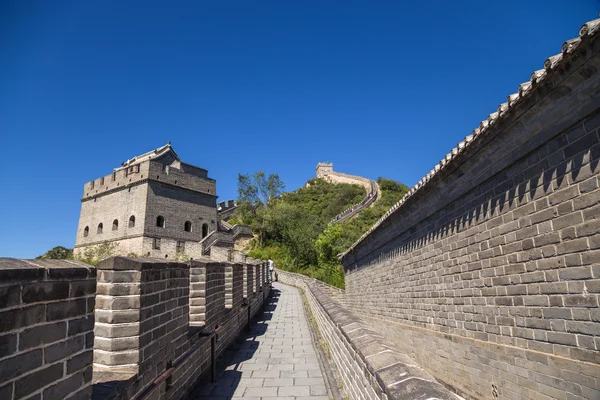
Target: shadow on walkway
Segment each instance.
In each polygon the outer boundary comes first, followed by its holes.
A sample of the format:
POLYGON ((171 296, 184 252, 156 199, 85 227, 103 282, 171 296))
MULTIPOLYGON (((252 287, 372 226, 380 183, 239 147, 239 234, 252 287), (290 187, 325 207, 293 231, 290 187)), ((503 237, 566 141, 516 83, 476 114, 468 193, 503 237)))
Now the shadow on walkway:
MULTIPOLYGON (((217 362, 216 382, 212 382, 208 381, 200 383, 194 388, 186 400, 229 400, 233 397, 235 398, 242 397, 238 390, 239 384, 242 378, 243 374, 250 375, 252 371, 250 370, 241 371, 240 368, 244 362, 252 359, 261 344, 256 338, 265 335, 270 326, 268 321, 272 320, 274 311, 276 310, 281 292, 274 288, 272 288, 266 304, 263 313, 258 313, 253 322, 249 331, 242 333, 238 339, 224 352, 217 362)), ((244 387, 239 390, 243 391, 244 387)))

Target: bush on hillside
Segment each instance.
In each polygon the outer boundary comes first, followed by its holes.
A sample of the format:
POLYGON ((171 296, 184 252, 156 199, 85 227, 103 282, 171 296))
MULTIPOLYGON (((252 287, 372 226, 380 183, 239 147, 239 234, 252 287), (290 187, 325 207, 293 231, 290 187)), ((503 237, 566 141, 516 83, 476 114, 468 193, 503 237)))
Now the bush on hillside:
MULTIPOLYGON (((285 193, 279 198, 272 200, 265 221, 263 235, 264 241, 262 246, 255 241, 251 245, 249 256, 260 259, 273 259, 277 268, 305 274, 340 288, 344 288, 344 273, 337 256, 346 250, 365 232, 394 204, 409 190, 406 186, 395 181, 383 178, 377 178, 382 192, 381 198, 371 207, 364 210, 354 218, 338 224, 329 224, 334 217, 352 205, 361 201, 366 195, 364 188, 358 185, 340 184, 333 184, 320 179, 311 179, 304 188, 289 193, 285 193)), ((245 217, 243 213, 236 213, 233 218, 234 223, 244 223, 245 217)))

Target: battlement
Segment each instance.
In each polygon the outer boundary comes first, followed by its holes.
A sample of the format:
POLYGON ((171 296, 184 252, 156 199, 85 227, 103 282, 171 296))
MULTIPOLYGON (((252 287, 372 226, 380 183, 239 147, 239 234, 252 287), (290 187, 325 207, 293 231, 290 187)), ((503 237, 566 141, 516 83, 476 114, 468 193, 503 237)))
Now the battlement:
POLYGON ((208 177, 206 170, 192 165, 181 162, 174 162, 170 165, 166 165, 160 162, 152 160, 144 160, 132 165, 115 169, 113 173, 86 183, 84 186, 84 191, 82 201, 86 201, 119 190, 123 190, 132 186, 149 181, 154 181, 184 189, 205 194, 216 197, 216 181, 208 177))
POLYGON ((0 329, 2 341, 0 356, 0 398, 10 400, 27 397, 60 398, 97 398, 183 398, 201 376, 206 376, 215 366, 215 360, 234 340, 261 308, 270 290, 266 263, 248 258, 238 262, 218 262, 210 260, 197 260, 186 263, 170 262, 159 259, 140 259, 114 257, 101 261, 96 268, 79 262, 60 260, 30 260, 0 259, 0 329))
POLYGON ((316 171, 316 176, 320 178, 328 174, 333 172, 333 164, 331 163, 320 162, 317 164, 316 171))
POLYGON ((227 200, 218 203, 217 210, 220 212, 224 212, 229 210, 230 209, 237 207, 237 202, 234 200, 227 200))

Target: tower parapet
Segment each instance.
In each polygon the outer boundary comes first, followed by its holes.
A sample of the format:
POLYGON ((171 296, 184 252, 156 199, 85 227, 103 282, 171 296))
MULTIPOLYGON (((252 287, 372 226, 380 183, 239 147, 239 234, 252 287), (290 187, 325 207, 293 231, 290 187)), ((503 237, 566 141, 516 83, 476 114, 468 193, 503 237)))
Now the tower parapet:
POLYGON ((317 165, 316 170, 316 174, 317 178, 321 178, 332 173, 333 173, 333 164, 331 163, 319 162, 317 165))

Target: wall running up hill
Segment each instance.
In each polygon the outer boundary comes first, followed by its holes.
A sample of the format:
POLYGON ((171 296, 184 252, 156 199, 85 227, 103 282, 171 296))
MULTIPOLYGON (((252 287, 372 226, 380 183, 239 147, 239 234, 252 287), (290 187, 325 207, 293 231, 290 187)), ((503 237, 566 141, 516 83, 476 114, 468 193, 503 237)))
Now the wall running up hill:
POLYGON ((592 34, 600 22, 593 21, 577 40, 566 42, 562 54, 549 58, 544 68, 504 104, 476 132, 449 155, 399 206, 395 207, 342 257, 347 279, 344 304, 421 365, 438 380, 468 399, 600 399, 600 194, 600 40, 592 34))

